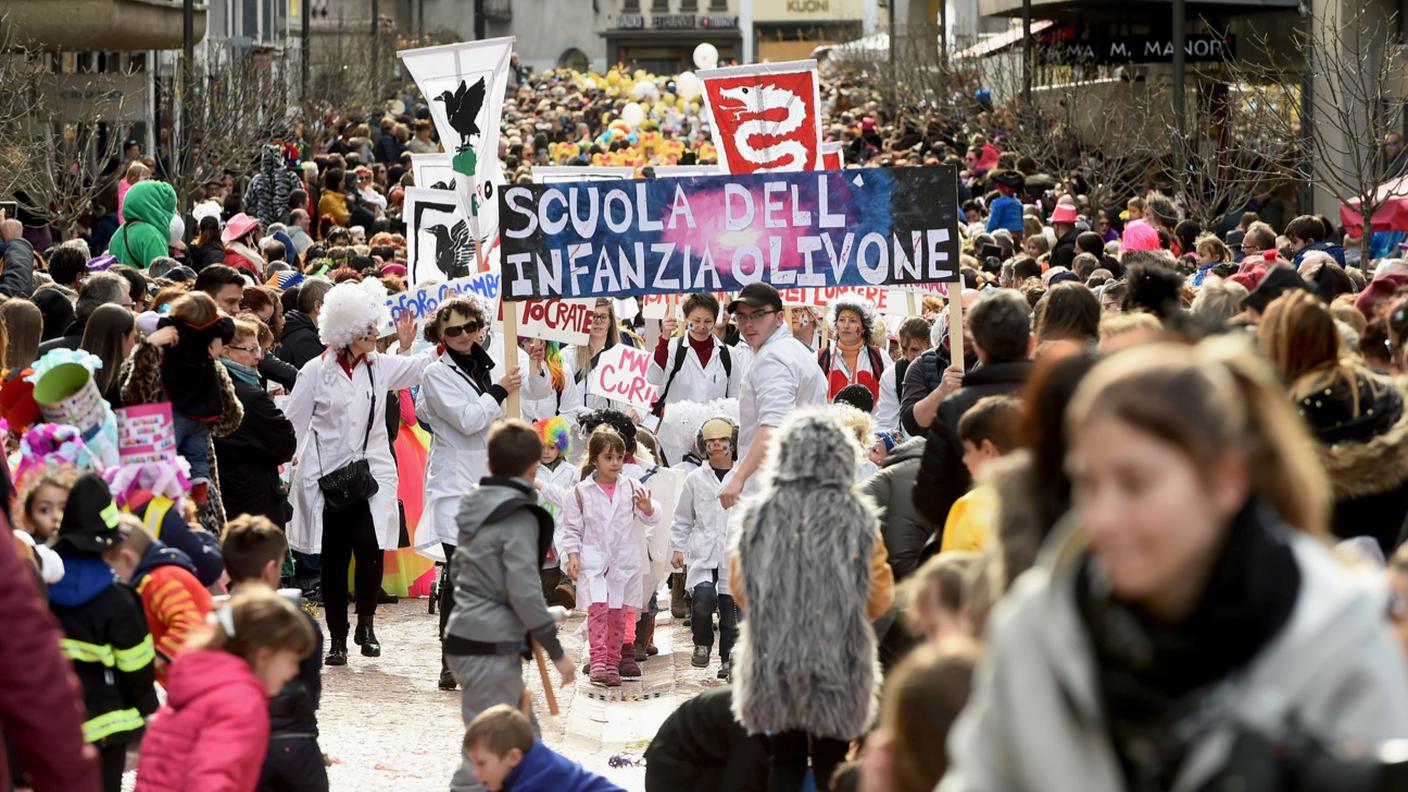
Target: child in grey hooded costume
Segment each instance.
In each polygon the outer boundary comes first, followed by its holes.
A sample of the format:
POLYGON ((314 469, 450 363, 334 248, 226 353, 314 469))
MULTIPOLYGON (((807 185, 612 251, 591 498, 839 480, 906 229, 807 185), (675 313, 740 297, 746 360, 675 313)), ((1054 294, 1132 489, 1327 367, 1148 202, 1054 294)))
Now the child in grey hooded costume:
MULTIPOLYGON (((538 571, 552 544, 554 520, 538 503, 538 495, 532 485, 541 451, 540 445, 523 455, 534 460, 526 469, 513 476, 491 475, 481 480, 478 487, 463 498, 456 518, 459 530, 457 547, 449 564, 454 586, 454 606, 447 623, 443 647, 448 665, 462 691, 462 715, 466 726, 481 712, 498 703, 518 707, 523 694, 522 659, 530 650, 529 637, 541 645, 569 682, 572 670, 558 641, 556 623, 546 608, 538 571)), ((535 430, 519 421, 508 421, 495 428, 489 439, 489 466, 492 473, 505 474, 504 465, 496 457, 495 435, 504 430, 516 434, 511 439, 522 446, 539 441, 535 430)), ((450 782, 453 792, 483 790, 466 757, 450 782)))
POLYGON ((876 713, 881 677, 872 620, 889 606, 894 592, 873 504, 852 492, 862 451, 851 433, 842 429, 824 409, 798 409, 783 421, 769 456, 762 491, 744 502, 732 536, 734 570, 729 587, 747 613, 733 654, 735 691, 733 713, 750 734, 767 733, 770 745, 769 790, 801 789, 810 755, 819 789, 825 789, 836 765, 844 759, 850 741, 864 732, 876 713))

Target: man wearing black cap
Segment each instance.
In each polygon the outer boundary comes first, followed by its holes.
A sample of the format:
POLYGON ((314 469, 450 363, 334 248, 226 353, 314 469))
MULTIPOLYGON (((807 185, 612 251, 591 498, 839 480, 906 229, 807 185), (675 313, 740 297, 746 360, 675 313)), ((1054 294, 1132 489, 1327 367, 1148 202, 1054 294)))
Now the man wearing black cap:
POLYGON ((68 495, 54 548, 64 561, 65 575, 61 581, 49 586, 50 606, 66 637, 60 644, 82 685, 87 716, 82 728, 85 740, 100 750, 105 792, 120 791, 127 745, 141 740, 146 718, 159 706, 154 691, 154 647, 140 599, 132 589, 118 582, 113 570, 103 559, 103 554, 119 544, 118 513, 106 484, 98 475, 89 473, 78 480, 68 495))
POLYGON ((759 282, 746 285, 728 307, 742 336, 755 356, 743 379, 739 397, 739 461, 733 479, 719 492, 723 508, 732 508, 764 460, 770 434, 794 407, 827 403, 827 389, 825 380, 813 354, 795 338, 786 324, 780 295, 771 285, 759 282))

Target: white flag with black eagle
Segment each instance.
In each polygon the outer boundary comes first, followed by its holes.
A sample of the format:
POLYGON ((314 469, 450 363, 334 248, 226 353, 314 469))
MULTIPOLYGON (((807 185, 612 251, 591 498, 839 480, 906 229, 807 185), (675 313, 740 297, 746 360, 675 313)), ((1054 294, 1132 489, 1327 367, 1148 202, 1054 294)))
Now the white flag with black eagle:
POLYGON ((428 103, 431 115, 456 176, 454 189, 469 224, 470 234, 480 241, 487 262, 498 236, 497 190, 504 182, 498 157, 498 143, 513 37, 505 37, 401 51, 399 56, 428 103))

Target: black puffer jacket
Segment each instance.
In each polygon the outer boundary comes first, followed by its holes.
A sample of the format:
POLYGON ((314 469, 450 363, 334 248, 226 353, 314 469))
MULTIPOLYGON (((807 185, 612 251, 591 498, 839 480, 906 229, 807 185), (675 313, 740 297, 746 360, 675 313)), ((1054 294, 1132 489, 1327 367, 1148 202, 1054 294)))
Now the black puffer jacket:
POLYGON ((1031 369, 1032 361, 1022 359, 990 362, 970 371, 965 375, 963 387, 946 397, 942 402, 928 433, 928 439, 913 489, 913 502, 919 514, 936 525, 943 524, 952 505, 971 485, 971 477, 962 461, 963 449, 958 434, 958 422, 962 415, 984 396, 1013 394, 1023 386, 1031 369))
POLYGON ((767 789, 768 755, 766 744, 762 735, 750 737, 731 713, 732 687, 723 687, 702 694, 685 702, 664 721, 645 752, 646 767, 645 788, 647 792, 762 792, 767 789))
POLYGON ((299 311, 291 311, 285 314, 285 323, 280 346, 276 351, 277 356, 297 369, 301 369, 309 361, 321 355, 325 348, 319 336, 318 330, 311 318, 299 311))
POLYGON ((920 552, 934 533, 935 526, 918 513, 911 497, 926 445, 926 437, 911 439, 893 449, 882 465, 882 469, 860 484, 859 492, 872 498, 878 506, 882 534, 896 583, 912 573, 919 566, 920 552))
POLYGON ((244 418, 237 431, 225 437, 214 439, 219 475, 226 513, 231 517, 246 513, 263 516, 282 528, 289 516, 288 504, 279 477, 278 468, 294 456, 297 440, 294 428, 265 391, 234 376, 233 381, 235 392, 244 409, 244 418))

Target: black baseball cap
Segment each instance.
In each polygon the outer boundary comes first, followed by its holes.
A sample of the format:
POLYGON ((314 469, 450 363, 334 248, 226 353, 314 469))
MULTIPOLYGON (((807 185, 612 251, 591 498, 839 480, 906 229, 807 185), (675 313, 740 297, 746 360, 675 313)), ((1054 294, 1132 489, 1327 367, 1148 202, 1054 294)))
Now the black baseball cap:
POLYGON ((762 308, 769 307, 780 312, 784 308, 779 292, 771 285, 760 281, 746 285, 738 294, 735 299, 728 304, 729 313, 735 313, 740 305, 744 305, 754 308, 762 308))

